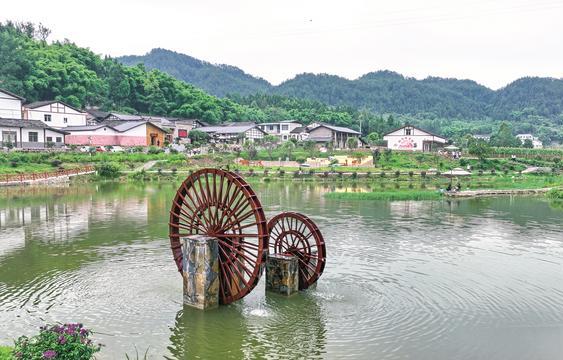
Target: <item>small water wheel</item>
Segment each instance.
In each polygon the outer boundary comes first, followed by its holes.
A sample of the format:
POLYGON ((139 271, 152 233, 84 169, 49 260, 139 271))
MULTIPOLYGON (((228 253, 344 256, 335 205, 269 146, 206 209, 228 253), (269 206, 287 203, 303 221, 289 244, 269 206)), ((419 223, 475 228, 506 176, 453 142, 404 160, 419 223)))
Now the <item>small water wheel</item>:
POLYGON ((268 224, 269 236, 270 234, 269 249, 270 253, 278 253, 289 254, 297 257, 299 262, 299 286, 300 290, 306 289, 317 281, 324 270, 326 259, 326 252, 325 243, 322 235, 315 223, 305 215, 293 212, 284 212, 271 219, 268 224))
POLYGON ((189 176, 178 189, 170 212, 169 233, 172 251, 178 270, 182 272, 182 252, 180 238, 188 235, 203 234, 218 238, 220 279, 219 299, 222 304, 228 304, 245 296, 257 285, 261 275, 263 263, 268 246, 268 233, 266 217, 258 198, 247 182, 235 173, 218 169, 202 169, 189 176))

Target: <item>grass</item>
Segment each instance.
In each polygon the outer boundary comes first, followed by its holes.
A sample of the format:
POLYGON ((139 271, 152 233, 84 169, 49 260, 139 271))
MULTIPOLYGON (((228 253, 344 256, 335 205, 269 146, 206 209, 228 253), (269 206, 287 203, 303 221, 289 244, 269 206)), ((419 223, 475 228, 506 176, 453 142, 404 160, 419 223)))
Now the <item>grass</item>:
POLYGON ((0 360, 10 360, 13 358, 11 354, 12 350, 12 348, 7 346, 0 346, 0 360))
POLYGON ((555 189, 551 189, 546 195, 548 198, 554 200, 563 202, 563 188, 553 188, 555 189))
POLYGON ((442 194, 437 191, 427 190, 412 190, 410 191, 401 190, 397 191, 393 191, 361 192, 334 192, 326 194, 325 197, 329 199, 342 200, 419 200, 436 200, 441 198, 442 194))

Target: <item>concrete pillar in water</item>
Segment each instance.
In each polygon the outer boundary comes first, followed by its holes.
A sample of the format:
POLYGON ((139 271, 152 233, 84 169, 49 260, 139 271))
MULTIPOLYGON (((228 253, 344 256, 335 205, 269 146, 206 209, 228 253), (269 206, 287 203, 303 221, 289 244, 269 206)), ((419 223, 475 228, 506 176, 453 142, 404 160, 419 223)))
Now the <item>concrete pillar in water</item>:
POLYGON ((266 266, 266 290, 274 292, 288 296, 293 294, 299 290, 299 269, 297 257, 291 255, 281 254, 269 254, 266 266))
POLYGON ((219 268, 218 239, 204 235, 192 235, 181 238, 183 259, 183 300, 184 304, 200 309, 205 310, 216 308, 219 303, 219 268))

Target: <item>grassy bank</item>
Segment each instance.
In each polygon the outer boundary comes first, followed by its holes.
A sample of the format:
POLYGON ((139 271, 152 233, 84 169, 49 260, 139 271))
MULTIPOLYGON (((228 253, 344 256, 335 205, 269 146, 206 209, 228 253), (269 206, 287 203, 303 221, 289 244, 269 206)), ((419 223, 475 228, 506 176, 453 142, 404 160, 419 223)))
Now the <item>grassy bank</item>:
POLYGON ((415 190, 409 191, 401 190, 399 191, 386 191, 368 192, 364 193, 360 192, 334 192, 326 194, 325 197, 329 199, 340 200, 434 200, 439 199, 443 196, 438 191, 434 191, 426 190, 428 191, 415 190))
POLYGON ((0 346, 0 360, 11 360, 13 357, 11 355, 12 348, 10 347, 4 346, 0 346))

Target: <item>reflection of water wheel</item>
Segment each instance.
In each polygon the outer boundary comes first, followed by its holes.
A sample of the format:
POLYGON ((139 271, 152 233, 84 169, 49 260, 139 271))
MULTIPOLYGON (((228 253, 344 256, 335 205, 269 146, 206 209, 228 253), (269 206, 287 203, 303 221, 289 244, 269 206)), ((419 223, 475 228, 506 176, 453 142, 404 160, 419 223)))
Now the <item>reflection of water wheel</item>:
POLYGON ((192 174, 182 183, 174 198, 170 214, 169 232, 173 256, 179 271, 182 271, 182 254, 180 237, 197 234, 205 234, 219 239, 220 297, 220 303, 228 304, 245 296, 256 286, 260 278, 263 260, 267 250, 268 236, 266 219, 261 205, 256 195, 251 188, 241 177, 234 173, 217 169, 202 169, 192 174))
POLYGON ((270 253, 281 253, 295 255, 299 261, 299 287, 301 290, 306 289, 317 281, 324 269, 326 261, 326 250, 323 236, 313 221, 303 214, 292 212, 284 212, 276 216, 269 221, 268 226, 270 238, 269 249, 270 253))

